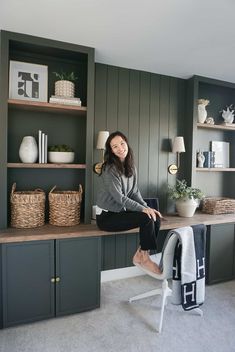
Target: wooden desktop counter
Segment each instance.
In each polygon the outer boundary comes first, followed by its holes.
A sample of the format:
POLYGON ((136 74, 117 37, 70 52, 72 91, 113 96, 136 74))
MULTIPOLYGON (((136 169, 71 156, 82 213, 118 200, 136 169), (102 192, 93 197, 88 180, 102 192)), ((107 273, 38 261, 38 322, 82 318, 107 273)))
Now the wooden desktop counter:
MULTIPOLYGON (((30 229, 23 229, 9 228, 4 230, 0 230, 0 243, 19 242, 39 240, 59 239, 66 238, 86 237, 99 236, 106 236, 112 234, 109 232, 99 230, 96 224, 87 224, 89 225, 80 224, 80 225, 69 227, 58 227, 50 225, 45 225, 41 227, 30 229)), ((168 230, 181 227, 194 225, 199 224, 211 225, 222 224, 235 223, 235 214, 230 214, 212 215, 201 213, 196 213, 193 217, 187 218, 180 217, 176 215, 163 215, 166 220, 162 220, 161 225, 161 230, 168 230)), ((139 232, 136 228, 125 232, 120 232, 120 234, 127 233, 127 234, 139 232)))

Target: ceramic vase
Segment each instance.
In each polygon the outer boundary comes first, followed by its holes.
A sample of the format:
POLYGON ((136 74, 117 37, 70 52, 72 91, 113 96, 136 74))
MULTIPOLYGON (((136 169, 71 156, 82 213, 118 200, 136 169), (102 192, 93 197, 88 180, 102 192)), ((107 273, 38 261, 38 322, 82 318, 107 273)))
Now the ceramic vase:
POLYGON ((180 199, 176 201, 176 209, 179 216, 184 217, 191 217, 193 216, 198 205, 198 203, 194 198, 190 199, 186 198, 188 199, 180 199))
POLYGON ((24 163, 34 163, 37 161, 38 155, 38 149, 36 141, 34 137, 32 136, 24 136, 19 149, 19 154, 20 160, 24 163))
POLYGON ((207 117, 207 113, 206 106, 203 104, 198 104, 198 121, 199 123, 203 123, 205 122, 207 117))

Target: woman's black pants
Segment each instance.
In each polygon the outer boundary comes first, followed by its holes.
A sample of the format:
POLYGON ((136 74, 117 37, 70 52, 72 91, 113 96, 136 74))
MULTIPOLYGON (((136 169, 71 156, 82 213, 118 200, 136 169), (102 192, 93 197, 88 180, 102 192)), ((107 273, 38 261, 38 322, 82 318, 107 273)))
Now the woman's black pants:
POLYGON ((160 226, 160 220, 158 217, 155 222, 154 220, 149 218, 147 214, 143 212, 133 211, 125 211, 117 213, 108 211, 109 212, 102 211, 102 213, 96 217, 97 224, 100 230, 111 232, 125 231, 139 227, 140 244, 141 250, 156 250, 156 242, 157 236, 159 232, 160 226))

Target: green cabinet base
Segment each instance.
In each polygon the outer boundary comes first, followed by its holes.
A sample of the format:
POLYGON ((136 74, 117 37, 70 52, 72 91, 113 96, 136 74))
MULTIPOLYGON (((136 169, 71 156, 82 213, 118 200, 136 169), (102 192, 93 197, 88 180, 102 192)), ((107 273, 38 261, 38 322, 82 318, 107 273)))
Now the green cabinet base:
POLYGON ((37 241, 3 244, 1 246, 1 259, 0 263, 1 273, 0 279, 1 284, 0 323, 2 328, 52 317, 75 313, 99 307, 100 303, 100 282, 101 242, 100 237, 95 237, 85 238, 81 238, 54 240, 37 241))
POLYGON ((207 241, 207 256, 207 270, 206 280, 207 284, 216 283, 229 280, 234 279, 235 275, 234 268, 235 256, 234 251, 235 241, 234 228, 234 224, 220 224, 208 226, 207 241))

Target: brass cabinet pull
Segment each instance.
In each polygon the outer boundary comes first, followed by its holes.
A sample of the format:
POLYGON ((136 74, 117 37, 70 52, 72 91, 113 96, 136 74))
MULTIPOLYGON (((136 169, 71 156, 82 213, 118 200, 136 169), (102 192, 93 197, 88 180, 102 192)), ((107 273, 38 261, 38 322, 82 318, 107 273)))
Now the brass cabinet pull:
POLYGON ((51 282, 53 283, 57 283, 60 282, 60 277, 55 277, 57 278, 51 278, 51 282))

